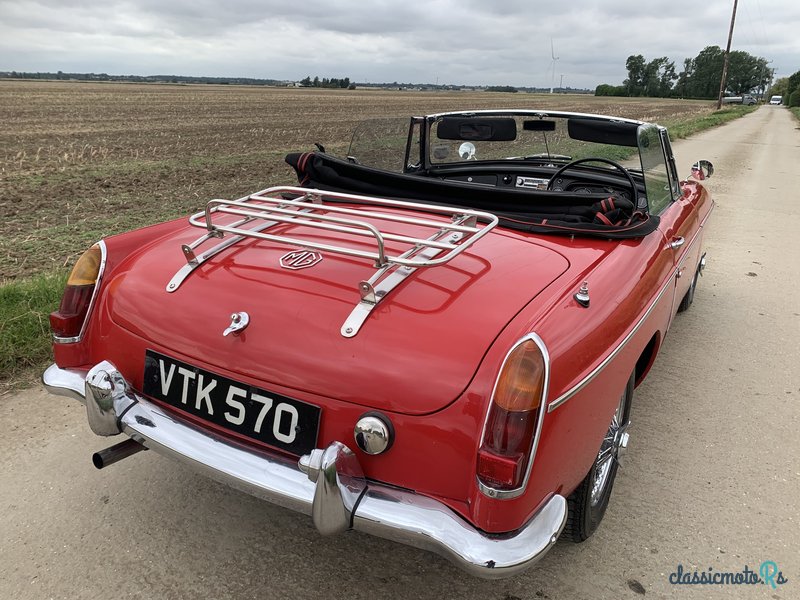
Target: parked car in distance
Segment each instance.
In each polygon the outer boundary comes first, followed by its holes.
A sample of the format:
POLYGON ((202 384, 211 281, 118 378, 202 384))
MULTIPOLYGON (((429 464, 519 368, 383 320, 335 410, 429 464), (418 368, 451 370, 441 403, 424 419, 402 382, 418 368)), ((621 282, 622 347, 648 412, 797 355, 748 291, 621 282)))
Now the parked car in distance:
POLYGON ((742 96, 735 96, 725 97, 721 100, 725 104, 733 104, 754 105, 758 102, 753 96, 749 95, 744 95, 742 96))
POLYGON ((473 575, 490 578, 513 575, 540 559, 561 536, 580 543, 593 534, 602 520, 627 446, 634 390, 648 374, 677 312, 690 308, 705 261, 703 233, 714 203, 701 181, 714 172, 707 160, 694 164, 691 179, 680 179, 666 128, 623 118, 535 109, 454 112, 365 122, 355 131, 346 157, 318 151, 287 155, 300 186, 272 187, 236 200, 211 200, 198 214, 98 241, 74 265, 58 310, 51 315, 55 361, 42 376, 47 390, 85 402, 90 429, 100 436, 124 435, 126 440, 92 456, 99 469, 147 448, 270 502, 311 515, 318 530, 326 535, 353 529, 439 553, 473 575))
POLYGON ((774 95, 776 96, 772 96, 769 102, 770 105, 780 105, 782 102, 782 96, 778 95, 774 95))

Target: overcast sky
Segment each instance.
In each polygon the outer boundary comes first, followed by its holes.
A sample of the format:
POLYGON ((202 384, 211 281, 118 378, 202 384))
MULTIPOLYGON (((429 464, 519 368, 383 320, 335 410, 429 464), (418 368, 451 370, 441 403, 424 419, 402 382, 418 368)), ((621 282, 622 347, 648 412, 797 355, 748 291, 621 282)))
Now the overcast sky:
MULTIPOLYGON (((144 75, 159 74, 250 77, 298 80, 308 75, 374 82, 432 82, 474 85, 550 86, 552 79, 551 37, 557 58, 554 79, 565 86, 594 88, 599 83, 620 84, 626 76, 625 61, 630 54, 642 54, 649 59, 667 55, 680 71, 685 57, 694 57, 707 45, 725 46, 733 0, 567 0, 548 2, 529 0, 304 0, 296 2, 268 0, 103 0, 0 0, 0 71, 54 71, 144 75)), ((779 78, 800 70, 800 0, 739 0, 733 47, 771 60, 779 78)))

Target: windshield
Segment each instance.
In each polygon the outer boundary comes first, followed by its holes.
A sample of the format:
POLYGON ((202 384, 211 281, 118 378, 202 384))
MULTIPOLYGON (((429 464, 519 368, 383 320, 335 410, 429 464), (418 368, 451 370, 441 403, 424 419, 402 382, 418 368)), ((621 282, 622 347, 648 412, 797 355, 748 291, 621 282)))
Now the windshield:
POLYGON ((576 139, 575 127, 570 131, 570 119, 563 117, 520 115, 502 115, 472 119, 485 122, 485 126, 472 127, 468 130, 467 119, 440 118, 431 125, 431 135, 429 160, 431 165, 443 165, 474 160, 550 160, 562 162, 590 157, 623 160, 637 153, 635 147, 576 139))
MULTIPOLYGON (((423 167, 434 168, 488 161, 520 161, 536 165, 561 166, 576 159, 603 158, 619 162, 628 169, 641 171, 642 150, 646 156, 646 171, 652 171, 653 155, 659 146, 655 141, 650 145, 650 135, 642 136, 639 128, 655 127, 628 121, 574 114, 516 113, 499 112, 495 113, 463 113, 424 118, 384 118, 364 121, 354 131, 347 155, 348 161, 364 166, 400 173, 416 171, 423 167), (426 147, 419 151, 424 127, 428 127, 426 147), (427 165, 420 165, 421 159, 426 159, 427 165), (643 148, 641 144, 644 139, 648 145, 643 148)), ((614 169, 609 164, 593 163, 593 168, 614 169)), ((657 129, 650 133, 657 138, 657 129)))

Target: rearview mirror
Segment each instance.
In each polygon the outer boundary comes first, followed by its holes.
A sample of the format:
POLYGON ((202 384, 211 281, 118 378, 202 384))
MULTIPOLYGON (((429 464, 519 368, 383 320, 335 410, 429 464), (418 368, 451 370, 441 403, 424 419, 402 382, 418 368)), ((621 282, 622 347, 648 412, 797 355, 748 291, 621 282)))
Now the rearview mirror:
POLYGON ((478 117, 444 117, 438 123, 436 130, 436 135, 439 139, 469 141, 514 141, 517 136, 516 122, 513 118, 501 117, 496 118, 478 117))
POLYGON ((707 160, 698 160, 692 167, 691 177, 699 181, 702 181, 711 177, 714 172, 713 164, 707 160))

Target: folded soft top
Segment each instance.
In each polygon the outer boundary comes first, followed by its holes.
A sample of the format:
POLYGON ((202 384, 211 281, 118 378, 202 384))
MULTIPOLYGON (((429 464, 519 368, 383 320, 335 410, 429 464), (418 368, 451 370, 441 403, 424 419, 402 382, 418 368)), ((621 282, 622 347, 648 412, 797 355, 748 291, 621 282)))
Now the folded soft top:
POLYGON ((499 216, 501 226, 517 230, 547 234, 586 235, 611 239, 620 239, 642 237, 654 231, 658 225, 658 218, 636 210, 630 200, 611 194, 582 194, 513 188, 497 188, 431 178, 416 174, 402 174, 373 168, 345 161, 321 152, 291 153, 284 159, 296 172, 300 186, 336 191, 473 208, 493 212, 499 216))

